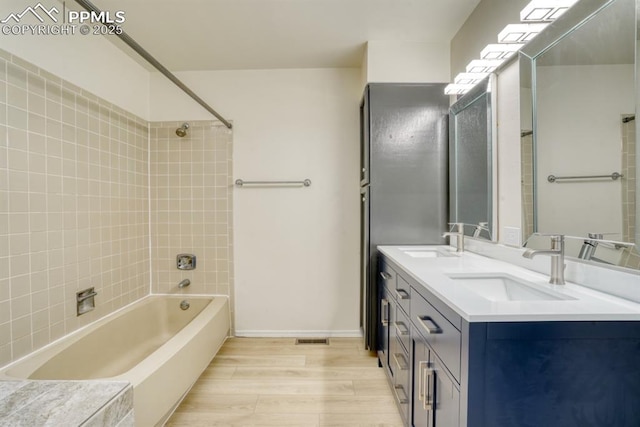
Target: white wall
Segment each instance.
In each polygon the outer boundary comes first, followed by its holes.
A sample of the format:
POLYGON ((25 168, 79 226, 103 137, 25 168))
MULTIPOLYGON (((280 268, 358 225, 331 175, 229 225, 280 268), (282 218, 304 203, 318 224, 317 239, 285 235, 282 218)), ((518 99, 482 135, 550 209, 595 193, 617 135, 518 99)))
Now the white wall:
MULTIPOLYGON (((0 47, 35 65, 92 93, 144 119, 149 117, 149 72, 120 50, 103 36, 89 34, 61 35, 55 36, 35 35, 8 35, 2 34, 0 47)), ((28 6, 33 6, 34 2, 23 0, 1 0, 0 5, 0 20, 12 13, 20 13, 28 6)), ((56 2, 48 2, 47 7, 56 5, 61 10, 61 5, 56 2)))
MULTIPOLYGON (((236 309, 236 333, 240 335, 350 335, 359 333, 359 160, 358 125, 361 75, 359 69, 307 69, 303 70, 262 70, 177 73, 178 77, 234 124, 234 177, 249 180, 295 180, 309 178, 313 182, 310 188, 260 189, 236 189, 234 193, 234 242, 236 309)), ((181 93, 161 75, 153 74, 151 78, 151 120, 181 120, 210 119, 209 114, 181 93)))
POLYGON ((423 82, 449 82, 449 47, 447 43, 399 42, 375 41, 368 41, 365 55, 366 67, 366 82, 375 82, 416 83, 423 82))
POLYGON ((589 232, 616 233, 606 237, 615 240, 621 239, 622 222, 620 181, 605 180, 556 184, 547 183, 547 175, 565 176, 610 174, 621 169, 621 114, 635 112, 634 98, 628 88, 633 86, 634 74, 634 65, 568 66, 539 67, 537 71, 537 99, 538 105, 537 148, 538 223, 539 231, 546 232, 562 231, 569 235, 584 236, 589 232))

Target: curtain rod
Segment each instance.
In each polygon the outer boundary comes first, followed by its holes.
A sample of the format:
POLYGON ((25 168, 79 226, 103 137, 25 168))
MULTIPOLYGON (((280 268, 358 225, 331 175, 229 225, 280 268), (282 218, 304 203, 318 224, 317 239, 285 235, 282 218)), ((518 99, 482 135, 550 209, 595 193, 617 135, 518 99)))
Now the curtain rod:
MULTIPOLYGON (((123 31, 119 34, 116 34, 120 39, 164 75, 200 105, 222 122, 226 127, 230 129, 232 128, 232 124, 225 119, 196 94, 173 74, 132 38, 123 31)), ((100 14, 100 10, 88 0, 76 0, 74 1, 88 11, 100 14)))

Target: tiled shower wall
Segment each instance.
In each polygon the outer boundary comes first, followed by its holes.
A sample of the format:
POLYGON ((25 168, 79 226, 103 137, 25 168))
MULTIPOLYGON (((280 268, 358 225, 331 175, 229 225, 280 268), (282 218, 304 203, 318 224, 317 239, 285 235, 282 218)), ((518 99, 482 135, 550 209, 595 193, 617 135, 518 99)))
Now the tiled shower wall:
POLYGON ((189 278, 192 284, 185 292, 233 295, 232 232, 231 132, 217 122, 193 122, 187 136, 179 139, 174 132, 181 123, 150 123, 0 49, 0 367, 152 292, 173 292, 181 279, 189 278), (95 311, 76 317, 75 293, 93 286, 97 292, 95 311), (198 256, 197 270, 182 273, 175 268, 175 254, 187 252, 198 256))
POLYGON ((533 134, 528 132, 521 135, 521 169, 522 173, 521 182, 523 211, 522 216, 522 222, 523 240, 532 235, 534 231, 534 220, 533 197, 534 190, 533 179, 533 134))
POLYGON ((151 123, 150 162, 150 178, 152 253, 152 280, 154 293, 171 293, 176 292, 232 295, 233 290, 232 229, 232 133, 219 122, 209 121, 191 122, 186 136, 178 137, 175 131, 183 122, 163 122, 151 123), (196 269, 190 271, 178 270, 176 266, 176 255, 186 253, 197 255, 196 269), (186 289, 179 292, 177 284, 184 279, 189 279, 192 284, 186 289))
MULTIPOLYGON (((636 137, 636 120, 634 119, 622 124, 622 157, 621 174, 623 175, 622 184, 622 199, 623 233, 622 240, 628 242, 634 242, 636 233, 635 227, 636 223, 636 193, 637 177, 636 158, 637 154, 636 137)), ((636 247, 625 249, 621 262, 621 266, 640 269, 640 255, 636 247)))
POLYGON ((148 130, 147 122, 0 49, 0 366, 18 358, 149 293, 148 130), (92 286, 98 291, 95 311, 76 317, 75 292, 92 286))

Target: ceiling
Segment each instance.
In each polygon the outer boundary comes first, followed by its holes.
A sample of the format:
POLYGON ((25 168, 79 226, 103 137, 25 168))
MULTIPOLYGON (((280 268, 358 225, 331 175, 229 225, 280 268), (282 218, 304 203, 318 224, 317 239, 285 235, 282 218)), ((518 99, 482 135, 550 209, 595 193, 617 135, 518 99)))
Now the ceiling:
MULTIPOLYGON (((125 11, 126 21, 122 26, 125 31, 171 71, 202 70, 297 68, 341 68, 361 66, 365 43, 370 40, 380 41, 449 43, 480 0, 149 0, 94 0, 95 6, 104 11, 125 11)), ((133 57, 137 56, 121 42, 115 43, 133 57)))

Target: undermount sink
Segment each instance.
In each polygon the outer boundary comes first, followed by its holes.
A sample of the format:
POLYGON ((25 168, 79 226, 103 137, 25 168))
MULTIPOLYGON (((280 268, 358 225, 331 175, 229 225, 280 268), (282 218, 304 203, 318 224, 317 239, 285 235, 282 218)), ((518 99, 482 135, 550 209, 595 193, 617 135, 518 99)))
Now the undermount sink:
POLYGON ((475 273, 471 274, 448 274, 448 277, 473 292, 491 301, 531 301, 554 300, 572 300, 573 298, 547 289, 543 289, 534 284, 507 274, 499 273, 475 273))
POLYGON ((415 248, 406 247, 402 248, 398 248, 405 254, 414 258, 426 258, 447 257, 451 257, 456 255, 444 249, 438 248, 431 248, 417 247, 415 248))

